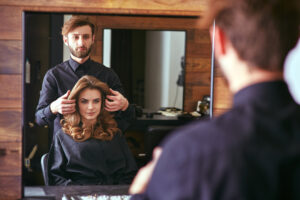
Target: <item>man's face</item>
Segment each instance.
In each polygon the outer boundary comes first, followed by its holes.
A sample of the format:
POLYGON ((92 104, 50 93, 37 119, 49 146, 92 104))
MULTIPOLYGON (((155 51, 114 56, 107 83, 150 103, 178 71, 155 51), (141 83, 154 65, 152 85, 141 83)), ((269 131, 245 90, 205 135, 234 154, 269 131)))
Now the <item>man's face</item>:
POLYGON ((84 58, 88 56, 90 54, 92 46, 94 42, 94 37, 92 34, 92 32, 90 26, 86 25, 84 26, 80 26, 69 32, 67 36, 64 36, 64 41, 65 43, 68 47, 72 55, 78 58, 84 58))

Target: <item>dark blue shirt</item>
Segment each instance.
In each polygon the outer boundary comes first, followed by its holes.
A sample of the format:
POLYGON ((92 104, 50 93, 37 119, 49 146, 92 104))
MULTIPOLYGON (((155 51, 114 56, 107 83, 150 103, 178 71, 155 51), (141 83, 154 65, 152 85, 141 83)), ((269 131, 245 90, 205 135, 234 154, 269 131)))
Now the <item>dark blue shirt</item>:
MULTIPOLYGON (((70 59, 54 67, 47 71, 45 75, 40 93, 39 103, 38 103, 36 111, 36 123, 42 126, 46 125, 53 126, 53 133, 55 133, 61 128, 60 121, 63 115, 57 114, 53 114, 50 109, 50 104, 58 98, 63 95, 69 90, 71 90, 78 80, 84 75, 91 75, 97 78, 101 81, 106 83, 112 89, 118 91, 124 95, 122 85, 116 73, 111 69, 106 67, 101 64, 89 59, 83 64, 78 63, 72 59, 70 59)), ((118 124, 118 126, 122 131, 126 130, 135 118, 135 110, 133 105, 129 105, 128 109, 124 111, 119 111, 115 113, 115 118, 118 124)))
POLYGON ((157 164, 152 177, 145 193, 133 196, 132 199, 175 200, 181 199, 226 200, 280 200, 300 199, 300 108, 293 100, 285 83, 281 81, 257 83, 256 84, 243 89, 234 96, 233 108, 228 112, 210 121, 192 123, 182 128, 165 140, 161 157, 157 164))

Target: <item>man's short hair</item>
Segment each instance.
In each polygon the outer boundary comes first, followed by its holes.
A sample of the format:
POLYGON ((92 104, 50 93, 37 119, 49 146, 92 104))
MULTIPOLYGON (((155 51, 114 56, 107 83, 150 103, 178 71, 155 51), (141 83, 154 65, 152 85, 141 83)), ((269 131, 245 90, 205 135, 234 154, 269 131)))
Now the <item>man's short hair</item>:
POLYGON ((92 33, 93 36, 95 34, 95 30, 96 26, 85 16, 81 16, 79 15, 77 16, 72 16, 69 20, 65 22, 62 28, 62 34, 63 36, 67 36, 67 34, 76 28, 79 27, 87 25, 91 27, 92 33))
POLYGON ((285 58, 290 50, 295 46, 299 37, 299 0, 209 0, 209 8, 207 12, 210 16, 206 19, 215 19, 216 25, 222 29, 228 37, 240 58, 248 63, 252 66, 271 71, 282 71, 285 58))

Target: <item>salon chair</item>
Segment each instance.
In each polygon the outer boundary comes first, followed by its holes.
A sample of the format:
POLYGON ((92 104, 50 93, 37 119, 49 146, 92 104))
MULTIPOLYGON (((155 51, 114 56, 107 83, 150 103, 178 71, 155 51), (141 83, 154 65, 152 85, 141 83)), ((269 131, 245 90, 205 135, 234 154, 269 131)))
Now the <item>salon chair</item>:
POLYGON ((42 173, 45 185, 48 186, 49 184, 48 168, 48 153, 47 153, 43 155, 42 154, 41 161, 41 165, 42 173))

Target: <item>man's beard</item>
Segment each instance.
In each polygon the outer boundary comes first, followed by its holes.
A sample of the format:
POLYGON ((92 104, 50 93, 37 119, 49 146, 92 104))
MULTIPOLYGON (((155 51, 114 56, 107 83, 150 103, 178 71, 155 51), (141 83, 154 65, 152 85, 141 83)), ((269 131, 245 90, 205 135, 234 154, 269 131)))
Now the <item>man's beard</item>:
MULTIPOLYGON (((88 49, 87 47, 85 51, 77 51, 70 46, 68 46, 69 49, 72 55, 78 58, 83 58, 87 57, 90 53, 92 48, 92 44, 88 49)), ((80 48, 79 46, 78 48, 80 48)))

